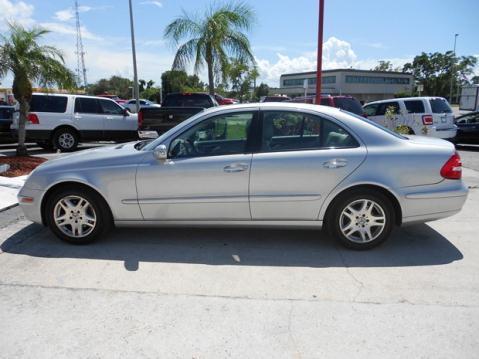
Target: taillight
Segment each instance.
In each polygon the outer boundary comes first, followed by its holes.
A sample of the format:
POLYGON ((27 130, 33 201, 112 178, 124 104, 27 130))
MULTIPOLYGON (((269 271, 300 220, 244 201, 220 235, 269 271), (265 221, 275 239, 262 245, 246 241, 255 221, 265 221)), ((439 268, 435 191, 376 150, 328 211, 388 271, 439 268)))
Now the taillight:
POLYGON ((27 121, 31 124, 39 124, 39 119, 37 115, 33 113, 29 113, 27 116, 27 121))
POLYGON ((143 124, 143 111, 140 110, 138 113, 138 127, 140 130, 143 124))
POLYGON ((432 125, 433 123, 433 116, 431 115, 423 115, 422 118, 423 124, 426 125, 432 125))
POLYGON ((459 154, 456 152, 455 154, 451 156, 447 162, 445 163, 441 169, 440 173, 443 178, 450 179, 461 179, 462 175, 462 163, 459 154))

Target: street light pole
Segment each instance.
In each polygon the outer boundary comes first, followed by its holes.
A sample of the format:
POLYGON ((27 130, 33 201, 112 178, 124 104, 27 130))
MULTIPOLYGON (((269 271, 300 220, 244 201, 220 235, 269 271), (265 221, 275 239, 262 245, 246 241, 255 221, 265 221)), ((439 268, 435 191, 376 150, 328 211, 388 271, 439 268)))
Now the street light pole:
POLYGON ((453 84, 454 74, 455 61, 456 55, 456 41, 459 34, 455 34, 454 39, 454 44, 453 53, 454 59, 453 57, 453 62, 451 65, 451 74, 450 87, 449 100, 451 103, 452 105, 453 84))
POLYGON ((319 13, 318 34, 317 57, 317 62, 316 85, 316 94, 315 103, 319 105, 321 101, 321 97, 322 75, 322 58, 323 36, 324 12, 324 0, 319 0, 319 13))
POLYGON ((134 85, 133 83, 135 96, 134 97, 136 100, 136 113, 140 112, 139 111, 139 89, 138 78, 137 69, 136 52, 135 43, 134 26, 133 13, 132 4, 132 0, 129 0, 129 4, 130 24, 131 31, 132 53, 133 59, 134 81, 134 85))

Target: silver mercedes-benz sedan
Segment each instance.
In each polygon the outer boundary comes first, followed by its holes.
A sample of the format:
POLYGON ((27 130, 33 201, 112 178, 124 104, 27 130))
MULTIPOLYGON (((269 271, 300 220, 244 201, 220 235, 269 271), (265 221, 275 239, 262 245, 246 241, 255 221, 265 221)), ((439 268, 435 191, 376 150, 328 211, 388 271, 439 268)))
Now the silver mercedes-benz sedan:
POLYGON ((47 162, 32 172, 18 196, 20 204, 27 218, 50 227, 57 236, 72 243, 86 243, 102 236, 113 226, 267 226, 327 228, 331 234, 346 246, 357 249, 370 248, 384 241, 395 226, 444 218, 460 211, 466 199, 467 189, 461 179, 461 163, 452 143, 428 137, 398 135, 363 118, 335 108, 303 104, 264 103, 219 107, 201 112, 152 141, 131 143, 83 151, 47 162))

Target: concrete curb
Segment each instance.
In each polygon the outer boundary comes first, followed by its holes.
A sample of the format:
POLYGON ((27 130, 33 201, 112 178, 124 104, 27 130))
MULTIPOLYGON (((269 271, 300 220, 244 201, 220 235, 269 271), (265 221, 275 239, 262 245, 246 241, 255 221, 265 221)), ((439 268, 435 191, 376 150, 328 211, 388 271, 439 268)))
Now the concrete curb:
POLYGON ((6 206, 7 207, 0 208, 0 213, 6 211, 19 205, 19 203, 14 203, 14 204, 6 206))

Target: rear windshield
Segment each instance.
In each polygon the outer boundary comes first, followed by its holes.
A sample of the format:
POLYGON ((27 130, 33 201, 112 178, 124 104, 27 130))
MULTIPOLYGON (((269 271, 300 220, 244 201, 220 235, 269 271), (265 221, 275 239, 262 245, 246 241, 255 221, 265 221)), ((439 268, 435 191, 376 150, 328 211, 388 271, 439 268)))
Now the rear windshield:
POLYGON ((354 113, 358 115, 362 115, 363 114, 363 110, 361 105, 359 101, 353 98, 349 98, 339 97, 338 98, 334 98, 335 106, 346 111, 354 113))
POLYGON ((38 112, 61 113, 65 113, 67 104, 67 96, 59 96, 37 95, 33 95, 30 104, 30 112, 38 112))
POLYGON ((431 107, 433 113, 452 113, 452 110, 448 103, 445 99, 441 98, 437 98, 433 99, 429 99, 431 107))

